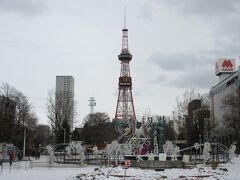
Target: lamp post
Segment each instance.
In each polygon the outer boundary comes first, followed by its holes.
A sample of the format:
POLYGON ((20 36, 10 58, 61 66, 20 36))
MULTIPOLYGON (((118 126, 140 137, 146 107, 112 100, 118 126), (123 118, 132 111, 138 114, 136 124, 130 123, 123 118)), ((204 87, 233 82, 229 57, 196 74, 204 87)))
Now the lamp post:
POLYGON ((26 142, 26 129, 25 122, 23 119, 23 127, 24 131, 23 140, 23 160, 25 160, 25 156, 26 142))
POLYGON ((66 137, 66 130, 67 129, 63 128, 64 132, 64 145, 65 143, 66 138, 65 140, 66 137))
POLYGON ((201 155, 201 134, 199 134, 199 138, 200 150, 200 157, 201 155))
POLYGON ((61 127, 59 128, 63 129, 64 133, 64 145, 66 141, 66 128, 61 127))

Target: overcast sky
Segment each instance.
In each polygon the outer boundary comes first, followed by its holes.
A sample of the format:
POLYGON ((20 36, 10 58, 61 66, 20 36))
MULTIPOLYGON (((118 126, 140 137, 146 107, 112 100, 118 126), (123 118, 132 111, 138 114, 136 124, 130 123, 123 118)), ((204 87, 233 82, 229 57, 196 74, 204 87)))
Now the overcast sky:
POLYGON ((201 93, 208 93, 210 89, 218 80, 214 73, 214 64, 218 58, 225 57, 236 58, 237 65, 239 65, 240 30, 240 0, 121 0, 115 1, 109 0, 0 0, 0 82, 6 82, 18 89, 28 96, 41 123, 48 123, 46 115, 46 100, 48 92, 55 88, 55 81, 56 75, 72 75, 75 80, 75 97, 77 104, 78 117, 80 121, 89 113, 88 101, 91 96, 95 96, 97 104, 94 111, 107 112, 113 119, 117 103, 118 79, 120 72, 120 63, 117 57, 121 49, 121 36, 123 25, 123 18, 124 6, 127 6, 127 27, 129 31, 129 48, 133 58, 130 65, 133 82, 133 92, 135 108, 137 114, 142 112, 149 108, 152 114, 170 115, 174 108, 177 96, 181 96, 187 88, 192 88, 201 93))

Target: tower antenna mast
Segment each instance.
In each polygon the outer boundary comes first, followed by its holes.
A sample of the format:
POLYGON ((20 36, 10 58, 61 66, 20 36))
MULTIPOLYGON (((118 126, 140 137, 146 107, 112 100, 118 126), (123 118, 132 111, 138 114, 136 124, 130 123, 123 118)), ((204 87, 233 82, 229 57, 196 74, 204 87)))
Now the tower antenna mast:
POLYGON ((126 29, 126 5, 124 8, 124 29, 126 29))
POLYGON ((125 142, 129 140, 133 135, 135 131, 135 127, 136 119, 134 105, 132 91, 132 79, 130 73, 130 66, 129 64, 132 59, 132 55, 129 51, 128 44, 128 30, 126 26, 126 7, 124 7, 124 27, 122 30, 122 48, 121 52, 118 56, 121 65, 120 74, 118 85, 119 88, 117 104, 115 115, 115 120, 116 120, 122 124, 125 124, 121 127, 124 129, 118 128, 118 130, 117 130, 120 136, 119 142, 125 142))

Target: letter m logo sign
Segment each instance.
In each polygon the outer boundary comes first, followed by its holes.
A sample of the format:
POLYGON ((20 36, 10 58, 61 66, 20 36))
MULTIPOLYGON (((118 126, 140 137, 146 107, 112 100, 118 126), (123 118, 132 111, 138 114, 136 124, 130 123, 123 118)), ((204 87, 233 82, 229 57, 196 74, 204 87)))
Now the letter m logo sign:
POLYGON ((232 69, 233 67, 232 62, 229 60, 225 59, 222 64, 222 67, 225 69, 232 69))

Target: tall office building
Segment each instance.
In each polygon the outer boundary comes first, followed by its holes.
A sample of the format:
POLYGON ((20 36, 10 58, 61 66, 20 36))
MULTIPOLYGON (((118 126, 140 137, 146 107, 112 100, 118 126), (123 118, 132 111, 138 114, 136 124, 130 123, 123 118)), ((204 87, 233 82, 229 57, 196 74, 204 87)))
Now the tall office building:
MULTIPOLYGON (((227 59, 219 59, 215 65, 216 75, 219 76, 219 81, 216 85, 212 87, 209 94, 210 98, 210 125, 212 130, 210 136, 217 139, 215 140, 229 146, 232 143, 236 140, 232 132, 231 128, 226 128, 225 125, 224 121, 225 117, 224 116, 232 112, 231 108, 237 109, 237 104, 235 104, 235 108, 233 107, 224 105, 224 103, 228 98, 229 97, 236 98, 236 103, 238 98, 240 98, 240 65, 236 71, 235 59, 231 59, 225 58, 227 59)), ((237 110, 236 113, 238 113, 237 110)), ((233 117, 234 120, 234 117, 236 114, 233 117)))
POLYGON ((236 70, 235 59, 220 59, 216 62, 215 69, 216 76, 219 76, 219 81, 216 85, 212 87, 209 94, 210 95, 210 99, 211 119, 211 127, 215 127, 217 125, 221 126, 222 125, 223 117, 226 111, 228 111, 227 109, 222 107, 222 103, 225 98, 226 100, 226 96, 230 95, 235 96, 239 96, 239 84, 240 76, 239 78, 240 70, 240 66, 237 72, 236 70))
POLYGON ((56 88, 55 101, 56 109, 61 109, 61 111, 60 113, 63 117, 63 119, 66 119, 69 124, 71 132, 73 129, 73 125, 74 117, 73 112, 74 114, 74 78, 71 76, 56 76, 56 88))

